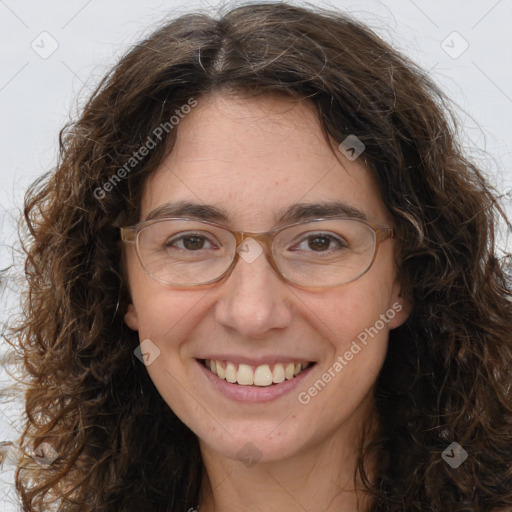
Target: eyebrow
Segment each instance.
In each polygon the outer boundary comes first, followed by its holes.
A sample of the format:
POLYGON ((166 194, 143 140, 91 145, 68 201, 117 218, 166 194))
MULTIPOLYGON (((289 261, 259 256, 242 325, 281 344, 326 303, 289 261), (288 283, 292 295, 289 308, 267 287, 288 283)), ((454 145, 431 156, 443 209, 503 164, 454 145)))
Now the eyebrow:
MULTIPOLYGON (((319 203, 300 203, 278 210, 276 218, 277 223, 281 224, 312 220, 317 218, 342 216, 354 218, 362 220, 368 220, 367 214, 353 206, 341 201, 328 201, 319 203)), ((144 220, 146 221, 164 218, 185 217, 214 222, 225 223, 229 223, 229 213, 225 209, 212 205, 202 204, 184 201, 166 203, 149 212, 144 220)))

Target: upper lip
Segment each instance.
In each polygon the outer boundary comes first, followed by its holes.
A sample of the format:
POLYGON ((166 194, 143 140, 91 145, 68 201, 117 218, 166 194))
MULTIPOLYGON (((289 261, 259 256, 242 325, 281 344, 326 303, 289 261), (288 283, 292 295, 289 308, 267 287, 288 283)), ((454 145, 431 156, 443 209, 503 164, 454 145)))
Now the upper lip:
POLYGON ((280 363, 288 363, 315 362, 311 359, 305 358, 300 358, 296 356, 282 356, 278 355, 274 356, 263 356, 256 358, 251 358, 243 355, 229 354, 210 354, 203 357, 197 358, 201 360, 208 359, 208 360, 227 361, 240 364, 246 364, 251 366, 270 365, 280 363))

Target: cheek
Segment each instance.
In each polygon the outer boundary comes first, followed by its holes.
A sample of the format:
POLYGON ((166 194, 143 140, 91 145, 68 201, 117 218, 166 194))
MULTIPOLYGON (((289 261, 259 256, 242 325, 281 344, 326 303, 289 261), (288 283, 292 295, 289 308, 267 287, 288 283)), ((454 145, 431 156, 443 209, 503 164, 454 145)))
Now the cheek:
POLYGON ((134 251, 131 251, 127 256, 127 268, 131 299, 139 326, 140 336, 147 336, 151 331, 158 332, 167 324, 172 322, 174 316, 178 315, 180 310, 178 297, 176 293, 172 293, 167 287, 149 277, 143 269, 134 251))
POLYGON ((181 345, 181 340, 185 340, 198 324, 198 317, 205 314, 203 310, 204 298, 207 292, 191 291, 172 291, 165 288, 157 289, 150 285, 146 290, 134 295, 134 303, 138 319, 140 339, 150 338, 165 351, 174 350, 181 345))
POLYGON ((311 412, 324 418, 327 423, 340 421, 359 406, 374 384, 385 360, 387 351, 390 322, 396 315, 396 310, 389 304, 390 290, 384 282, 376 283, 373 279, 368 282, 358 281, 342 286, 317 300, 316 304, 310 304, 311 311, 314 310, 315 326, 321 337, 324 349, 320 365, 321 373, 313 385, 300 390, 300 404, 308 404, 313 408, 311 412), (331 408, 328 404, 341 404, 331 408))
POLYGON ((357 310, 350 314, 337 326, 340 336, 332 342, 335 353, 330 366, 337 365, 332 369, 344 374, 343 378, 347 388, 355 388, 368 389, 376 378, 381 368, 387 353, 389 329, 389 316, 386 320, 386 309, 379 307, 369 307, 364 301, 357 310))
POLYGON ((383 328, 380 321, 382 314, 391 320, 395 313, 392 309, 392 293, 387 283, 377 282, 371 279, 366 280, 362 279, 322 293, 322 297, 309 297, 309 306, 315 317, 317 326, 322 329, 323 335, 337 345, 343 345, 355 338, 361 333, 378 322, 379 330, 388 331, 388 321, 383 328))
POLYGON ((130 286, 132 304, 129 308, 130 314, 135 320, 140 340, 149 339, 158 346, 163 353, 176 350, 179 345, 179 341, 193 328, 195 315, 201 309, 202 301, 207 292, 206 290, 173 290, 150 278, 141 267, 135 254, 131 254, 127 262, 127 267, 130 286))

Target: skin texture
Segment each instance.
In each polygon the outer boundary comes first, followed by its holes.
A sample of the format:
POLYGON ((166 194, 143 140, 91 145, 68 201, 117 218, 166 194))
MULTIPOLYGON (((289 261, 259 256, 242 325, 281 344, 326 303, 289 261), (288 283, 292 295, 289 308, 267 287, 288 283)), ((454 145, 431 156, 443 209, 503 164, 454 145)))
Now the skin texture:
MULTIPOLYGON (((382 242, 372 268, 358 280, 339 286, 311 289, 288 284, 274 272, 263 255, 250 264, 241 259, 228 277, 214 284, 186 289, 166 287, 147 276, 139 263, 133 245, 127 247, 127 269, 132 301, 124 318, 130 328, 138 331, 140 340, 150 338, 162 353, 147 369, 158 390, 170 407, 199 437, 206 473, 201 511, 295 511, 301 507, 313 511, 356 510, 356 494, 351 492, 356 458, 355 448, 361 428, 373 415, 372 387, 386 355, 388 331, 406 321, 408 308, 401 298, 394 263, 394 240, 382 242), (206 379, 196 359, 205 358, 209 354, 244 354, 247 358, 284 356, 317 363, 298 389, 269 403, 240 404, 221 395, 206 379), (297 394, 313 385, 349 348, 353 340, 399 302, 402 308, 307 406, 298 402, 297 394), (256 447, 261 459, 249 468, 236 455, 248 442, 256 447)), ((145 184, 141 208, 141 221, 155 208, 170 201, 184 200, 221 207, 229 213, 228 225, 236 229, 259 232, 275 228, 278 212, 294 204, 341 200, 363 211, 372 222, 393 227, 392 220, 384 205, 377 186, 361 159, 351 162, 338 152, 337 159, 325 140, 314 112, 307 102, 297 103, 283 97, 267 96, 242 100, 219 92, 199 99, 199 105, 180 122, 175 147, 145 184)))

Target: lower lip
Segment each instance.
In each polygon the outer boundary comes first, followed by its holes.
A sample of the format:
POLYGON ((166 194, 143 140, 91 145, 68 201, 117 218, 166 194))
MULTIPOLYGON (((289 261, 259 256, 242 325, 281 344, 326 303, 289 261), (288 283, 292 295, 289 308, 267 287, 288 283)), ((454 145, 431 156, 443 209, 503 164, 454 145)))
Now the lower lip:
POLYGON ((294 390, 303 380, 314 366, 314 363, 304 370, 298 375, 292 379, 286 380, 281 383, 268 386, 247 386, 230 383, 225 380, 220 378, 205 367, 201 361, 197 360, 201 370, 208 380, 225 396, 235 401, 251 403, 266 402, 272 401, 294 390))

